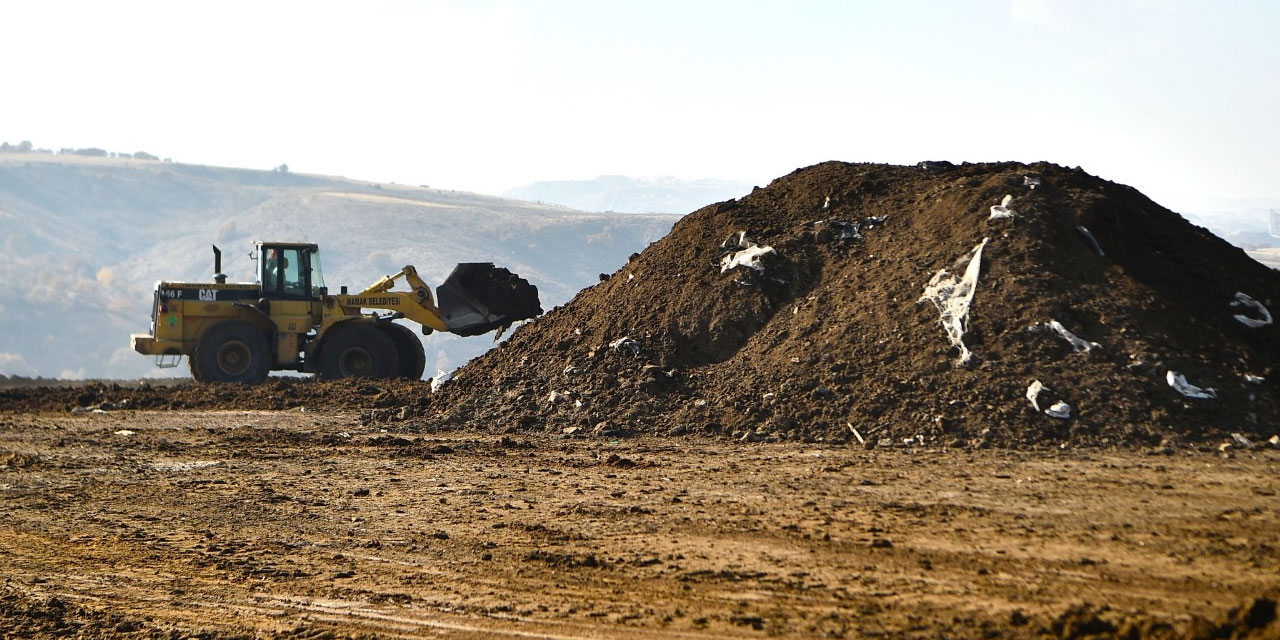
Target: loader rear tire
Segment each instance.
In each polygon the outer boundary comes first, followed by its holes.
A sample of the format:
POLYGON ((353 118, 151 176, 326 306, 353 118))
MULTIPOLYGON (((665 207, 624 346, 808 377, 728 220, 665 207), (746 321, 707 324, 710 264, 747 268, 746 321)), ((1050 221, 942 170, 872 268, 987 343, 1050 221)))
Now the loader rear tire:
POLYGON ((399 360, 399 377, 412 380, 421 380, 426 364, 426 358, 422 343, 408 327, 392 323, 378 325, 380 329, 390 337, 395 345, 399 360))
POLYGON ((191 372, 198 382, 228 382, 250 384, 258 384, 266 379, 270 367, 267 338, 264 333, 248 323, 234 320, 220 323, 209 329, 201 339, 190 359, 191 372))
POLYGON ((352 377, 375 378, 391 378, 397 376, 400 366, 396 347, 391 338, 377 327, 369 325, 360 325, 340 329, 323 344, 320 356, 320 371, 323 378, 329 380, 352 377))

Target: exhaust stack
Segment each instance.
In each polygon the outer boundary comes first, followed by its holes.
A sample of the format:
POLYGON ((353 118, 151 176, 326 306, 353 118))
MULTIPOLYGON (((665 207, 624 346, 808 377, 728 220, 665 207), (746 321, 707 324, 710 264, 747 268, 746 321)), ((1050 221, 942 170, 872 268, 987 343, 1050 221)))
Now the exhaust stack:
POLYGON ((222 273, 221 262, 221 252, 216 245, 212 245, 214 256, 214 273, 213 277, 215 282, 219 284, 223 284, 226 282, 227 276, 222 273))

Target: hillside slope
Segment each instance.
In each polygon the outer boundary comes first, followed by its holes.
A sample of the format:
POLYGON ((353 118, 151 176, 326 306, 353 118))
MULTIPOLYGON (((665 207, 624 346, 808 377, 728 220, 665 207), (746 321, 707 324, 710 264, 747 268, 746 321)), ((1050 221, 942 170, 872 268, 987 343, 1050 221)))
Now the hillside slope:
POLYGON ((743 195, 751 190, 752 186, 746 183, 722 180, 684 180, 673 178, 634 178, 613 175, 588 180, 544 181, 505 191, 505 196, 522 200, 555 203, 582 210, 639 213, 661 212, 682 214, 699 208, 707 203, 743 195))
MULTIPOLYGON (((318 242, 321 246, 327 284, 361 287, 410 263, 431 283, 441 282, 458 261, 493 261, 523 275, 540 288, 545 309, 559 304, 667 232, 677 216, 596 214, 469 193, 355 181, 341 178, 132 160, 37 154, 2 154, 0 162, 0 300, 0 373, 31 376, 132 377, 157 373, 149 359, 128 349, 128 333, 147 330, 152 287, 158 279, 208 280, 212 271, 211 242, 224 250, 224 271, 234 280, 253 281, 253 263, 247 257, 254 239, 318 242)), ((426 340, 429 372, 452 369, 492 345, 490 339, 432 336, 426 340)))

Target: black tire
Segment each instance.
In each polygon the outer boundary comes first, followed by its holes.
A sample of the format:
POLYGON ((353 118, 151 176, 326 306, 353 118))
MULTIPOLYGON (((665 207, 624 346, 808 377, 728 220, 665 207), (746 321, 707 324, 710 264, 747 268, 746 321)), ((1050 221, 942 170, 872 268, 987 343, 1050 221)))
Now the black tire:
POLYGON ((394 342, 399 360, 398 376, 403 378, 414 380, 421 380, 426 364, 426 358, 422 343, 409 328, 393 323, 377 325, 394 342))
POLYGON ((396 346, 388 335, 375 326, 362 324, 362 325, 332 329, 337 333, 325 340, 321 348, 320 361, 321 377, 329 380, 353 377, 376 378, 391 378, 397 376, 400 366, 396 346))
POLYGON ((265 380, 270 369, 269 346, 264 332, 246 322, 233 320, 220 323, 208 329, 188 362, 195 380, 203 382, 229 382, 249 384, 258 384, 265 380))

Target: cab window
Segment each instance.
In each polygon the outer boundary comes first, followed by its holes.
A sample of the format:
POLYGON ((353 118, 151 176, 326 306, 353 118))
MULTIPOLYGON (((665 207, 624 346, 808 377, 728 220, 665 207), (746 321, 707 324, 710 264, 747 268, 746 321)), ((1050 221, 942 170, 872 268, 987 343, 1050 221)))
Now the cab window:
POLYGON ((305 276, 308 272, 304 268, 304 250, 297 248, 267 248, 260 253, 263 293, 272 297, 304 299, 310 298, 309 284, 305 276))
POLYGON ((301 250, 297 249, 286 249, 281 252, 285 260, 282 271, 284 279, 282 292, 285 296, 294 297, 309 297, 309 290, 303 278, 301 250))

